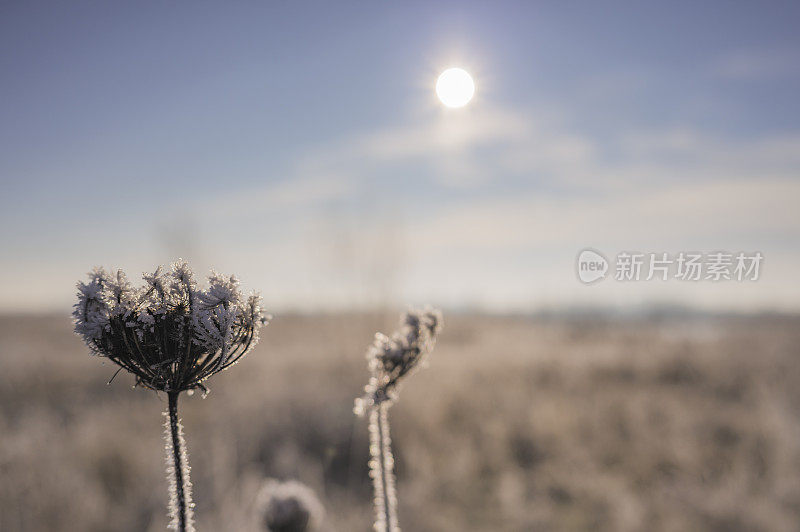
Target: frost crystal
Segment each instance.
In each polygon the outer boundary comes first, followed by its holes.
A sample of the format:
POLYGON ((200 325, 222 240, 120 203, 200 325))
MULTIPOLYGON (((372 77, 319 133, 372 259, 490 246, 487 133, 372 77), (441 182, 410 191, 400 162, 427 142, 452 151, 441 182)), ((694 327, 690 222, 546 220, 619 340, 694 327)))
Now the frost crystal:
POLYGON ((134 375, 138 385, 158 391, 177 392, 199 388, 205 391, 203 383, 208 377, 233 365, 257 343, 259 328, 270 320, 261 307, 261 298, 255 294, 246 299, 241 295, 238 278, 213 272, 209 277, 209 287, 204 290, 198 288, 191 269, 185 261, 178 260, 167 274, 161 266, 151 274, 144 274, 144 287, 133 287, 121 269, 112 275, 98 267, 90 273, 88 282, 78 284, 77 302, 74 307, 75 332, 82 337, 94 354, 106 357, 134 375))
POLYGON ((401 327, 389 337, 380 333, 375 334, 375 340, 368 350, 367 357, 371 377, 365 388, 366 395, 356 400, 354 412, 362 417, 368 408, 387 400, 393 402, 396 398, 398 384, 405 377, 421 365, 434 346, 443 325, 443 319, 440 311, 429 307, 422 310, 408 310, 401 318, 401 327))
POLYGON ((194 504, 192 500, 192 485, 190 479, 190 468, 188 464, 188 455, 182 425, 177 416, 177 408, 173 411, 165 412, 165 441, 167 476, 169 480, 169 500, 168 513, 170 520, 168 529, 190 532, 195 532, 194 521, 194 504), (175 455, 176 451, 180 455, 176 464, 175 455), (181 516, 181 503, 186 508, 181 516), (181 525, 181 517, 184 521, 182 529, 181 525))
POLYGON ((401 327, 390 337, 378 333, 367 354, 371 376, 363 397, 356 399, 354 412, 361 417, 369 410, 370 457, 369 466, 373 486, 375 515, 374 530, 378 532, 400 532, 397 514, 397 501, 388 409, 397 398, 397 387, 402 379, 418 368, 432 349, 443 325, 442 313, 429 307, 421 311, 410 310, 401 317, 401 327))

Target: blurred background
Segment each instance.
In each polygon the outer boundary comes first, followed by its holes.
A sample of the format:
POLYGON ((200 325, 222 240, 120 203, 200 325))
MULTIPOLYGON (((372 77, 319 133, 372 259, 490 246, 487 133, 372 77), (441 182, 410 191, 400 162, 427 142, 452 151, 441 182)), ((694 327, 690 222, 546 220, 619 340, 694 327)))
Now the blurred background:
POLYGON ((404 305, 431 303, 445 309, 446 329, 428 368, 408 383, 392 413, 398 463, 401 525, 408 530, 796 530, 800 517, 800 370, 798 359, 800 232, 800 6, 791 2, 431 3, 195 3, 3 2, 0 6, 0 469, 0 530, 161 530, 166 524, 160 413, 164 399, 136 389, 125 375, 106 387, 115 369, 92 358, 70 330, 76 282, 95 265, 124 269, 132 277, 183 256, 200 275, 212 268, 237 274, 247 289, 259 289, 276 320, 263 332, 261 344, 239 367, 214 379, 211 396, 183 401, 200 530, 244 530, 259 483, 266 477, 301 480, 315 490, 328 511, 327 528, 368 531, 371 519, 365 423, 351 415, 352 401, 368 378, 363 354, 375 331, 391 332, 404 305), (583 248, 597 249, 612 261, 618 253, 759 252, 764 256, 758 281, 601 281, 588 287, 576 277, 576 256, 583 248), (448 108, 436 97, 436 78, 449 67, 461 67, 474 78, 475 96, 462 108, 448 108))

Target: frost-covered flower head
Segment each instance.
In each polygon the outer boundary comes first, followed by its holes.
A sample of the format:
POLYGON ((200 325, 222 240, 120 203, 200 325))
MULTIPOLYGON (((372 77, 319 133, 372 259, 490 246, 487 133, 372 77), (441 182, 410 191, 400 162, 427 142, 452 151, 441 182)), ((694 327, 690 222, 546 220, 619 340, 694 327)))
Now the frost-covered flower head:
POLYGON ((89 282, 78 282, 78 299, 73 312, 76 333, 82 337, 93 353, 108 358, 135 376, 137 385, 158 391, 177 392, 199 388, 206 392, 203 383, 208 377, 233 365, 257 343, 259 328, 268 322, 269 317, 263 313, 260 296, 254 294, 246 298, 241 295, 238 278, 212 272, 209 278, 209 287, 205 290, 198 288, 191 270, 186 262, 178 259, 167 272, 160 266, 151 274, 144 274, 145 286, 133 287, 122 270, 110 274, 101 268, 95 268, 89 275, 89 282))
POLYGON ((421 365, 434 346, 437 337, 444 325, 441 311, 427 307, 422 310, 409 310, 401 316, 401 327, 389 337, 377 332, 373 343, 368 350, 367 355, 371 377, 365 388, 366 395, 356 400, 354 411, 360 415, 364 414, 367 407, 386 401, 395 401, 398 383, 406 376, 421 365))
POLYGON ((304 484, 293 480, 282 482, 270 478, 265 483, 258 495, 256 505, 259 522, 264 529, 271 532, 312 532, 318 530, 324 517, 324 508, 312 490, 304 484))

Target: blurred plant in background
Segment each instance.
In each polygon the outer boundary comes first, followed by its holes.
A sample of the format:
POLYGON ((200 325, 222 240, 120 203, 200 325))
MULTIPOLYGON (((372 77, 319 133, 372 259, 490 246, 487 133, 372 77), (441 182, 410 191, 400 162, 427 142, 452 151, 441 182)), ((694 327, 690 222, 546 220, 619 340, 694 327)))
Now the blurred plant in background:
POLYGON ((292 480, 284 482, 269 478, 264 484, 259 492, 256 502, 256 509, 259 525, 269 532, 314 532, 319 530, 324 518, 324 508, 311 488, 297 481, 292 480))
POLYGON ((152 275, 144 274, 145 286, 134 288, 121 269, 112 276, 100 267, 90 273, 89 283, 78 283, 78 300, 74 307, 75 332, 82 337, 94 354, 107 358, 126 370, 135 376, 137 386, 168 393, 168 405, 166 425, 168 476, 170 482, 170 527, 183 532, 193 530, 193 507, 186 447, 177 409, 179 393, 198 388, 208 393, 204 383, 210 376, 226 369, 240 360, 258 342, 258 330, 270 319, 262 312, 260 296, 254 294, 245 299, 240 292, 238 279, 233 276, 228 277, 212 272, 207 290, 198 289, 191 270, 186 262, 178 260, 166 274, 160 266, 152 275))
POLYGON ((387 408, 397 400, 397 390, 401 381, 424 363, 427 356, 433 348, 443 325, 442 313, 429 307, 421 311, 410 310, 401 317, 401 326, 390 338, 378 332, 367 353, 368 364, 371 375, 363 397, 356 399, 354 412, 361 417, 369 410, 370 454, 370 472, 373 482, 376 519, 374 527, 377 532, 399 532, 393 458, 387 408))

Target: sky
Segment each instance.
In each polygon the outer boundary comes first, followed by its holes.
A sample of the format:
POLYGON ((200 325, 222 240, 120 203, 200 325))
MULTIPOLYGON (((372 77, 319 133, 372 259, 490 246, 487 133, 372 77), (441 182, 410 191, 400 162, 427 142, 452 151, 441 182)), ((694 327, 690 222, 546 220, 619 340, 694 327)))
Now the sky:
POLYGON ((95 265, 124 269, 133 278, 182 256, 202 275, 211 268, 239 275, 245 288, 260 290, 269 309, 310 311, 424 303, 505 312, 585 308, 634 309, 650 305, 693 307, 717 311, 800 311, 800 33, 800 4, 787 2, 521 2, 318 2, 2 2, 0 12, 0 312, 66 311, 75 299, 75 284, 95 265), (620 252, 665 253, 761 252, 761 273, 756 281, 616 281, 614 260, 620 252), (466 69, 475 79, 475 98, 462 109, 447 109, 435 97, 437 74, 454 65, 466 69), (610 276, 589 286, 578 281, 575 259, 584 248, 596 249, 611 261, 610 276))

